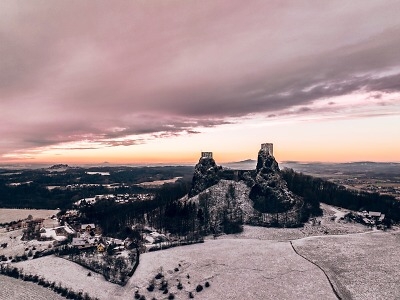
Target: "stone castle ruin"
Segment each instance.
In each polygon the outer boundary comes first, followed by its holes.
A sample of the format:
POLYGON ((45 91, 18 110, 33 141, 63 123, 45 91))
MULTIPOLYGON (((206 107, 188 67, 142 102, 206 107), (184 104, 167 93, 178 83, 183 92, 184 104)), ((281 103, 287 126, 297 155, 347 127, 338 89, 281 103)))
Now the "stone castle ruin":
MULTIPOLYGON (((194 171, 191 188, 188 194, 189 199, 199 194, 215 185, 220 184, 219 188, 231 186, 243 186, 248 191, 241 196, 244 202, 250 205, 253 212, 246 216, 245 223, 252 224, 274 226, 298 226, 301 222, 301 212, 304 202, 302 198, 294 194, 288 189, 286 181, 282 177, 278 164, 273 155, 273 143, 262 143, 258 155, 256 168, 252 170, 238 170, 226 168, 217 165, 212 157, 212 152, 201 152, 201 157, 194 171)), ((226 197, 218 197, 214 199, 216 204, 222 203, 226 197)), ((225 206, 222 205, 218 212, 223 215, 225 206)), ((217 215, 216 220, 223 222, 217 215)), ((229 195, 228 189, 224 194, 229 195)), ((240 205, 234 209, 239 209, 240 205)))
POLYGON ((262 144, 261 145, 261 150, 267 153, 272 156, 273 156, 273 143, 264 143, 262 144))
POLYGON ((213 153, 211 152, 201 152, 201 158, 213 158, 213 153))

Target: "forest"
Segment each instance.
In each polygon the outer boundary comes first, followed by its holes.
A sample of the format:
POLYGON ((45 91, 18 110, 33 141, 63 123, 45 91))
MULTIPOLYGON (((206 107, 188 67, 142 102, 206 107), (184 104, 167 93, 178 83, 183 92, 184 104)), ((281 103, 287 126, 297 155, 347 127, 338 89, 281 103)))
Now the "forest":
POLYGON ((0 169, 0 207, 8 208, 66 209, 71 207, 73 203, 80 199, 87 197, 93 197, 99 194, 150 193, 154 190, 145 188, 135 185, 142 182, 149 181, 170 179, 176 177, 181 177, 185 180, 190 180, 193 173, 193 167, 185 166, 167 166, 163 167, 122 167, 68 168, 60 173, 50 169, 20 170, 11 172, 10 170, 0 169), (110 174, 106 176, 98 174, 90 174, 90 172, 106 172, 110 174), (117 184, 117 187, 111 190, 106 187, 110 184, 117 184), (68 188, 68 186, 73 184, 80 185, 78 188, 68 188), (47 186, 59 186, 59 188, 48 189, 47 186))
POLYGON ((357 211, 378 211, 384 213, 388 219, 390 219, 395 222, 400 221, 400 202, 391 196, 375 193, 359 192, 354 190, 350 190, 344 187, 323 179, 314 177, 296 172, 292 169, 284 169, 282 172, 283 177, 287 183, 290 190, 294 193, 303 197, 305 201, 312 202, 320 202, 357 211))
MULTIPOLYGON (((218 231, 226 233, 233 233, 242 231, 242 222, 240 213, 233 209, 229 209, 224 210, 221 216, 221 222, 217 224, 210 222, 209 213, 210 208, 207 204, 207 196, 201 197, 200 205, 190 202, 183 202, 179 200, 188 193, 191 183, 186 181, 178 180, 177 182, 163 185, 156 193, 156 197, 152 200, 122 204, 118 204, 106 200, 97 202, 93 205, 82 206, 80 209, 88 222, 96 222, 103 229, 103 233, 107 235, 114 235, 121 238, 132 237, 137 234, 129 228, 146 224, 163 232, 168 232, 177 236, 189 239, 196 239, 204 235, 218 231)), ((234 192, 228 192, 225 199, 228 204, 235 202, 235 197, 234 192)))

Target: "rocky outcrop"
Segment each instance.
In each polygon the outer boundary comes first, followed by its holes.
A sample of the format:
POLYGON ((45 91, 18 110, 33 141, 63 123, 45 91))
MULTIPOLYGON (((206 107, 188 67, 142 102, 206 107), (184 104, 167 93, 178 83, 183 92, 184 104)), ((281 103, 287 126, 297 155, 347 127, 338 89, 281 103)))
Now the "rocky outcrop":
POLYGON ((249 198, 250 188, 242 181, 234 181, 221 179, 218 183, 206 189, 190 199, 192 201, 200 206, 210 222, 210 224, 216 224, 221 223, 224 215, 229 217, 229 218, 242 220, 244 223, 248 223, 254 214, 253 202, 249 198))
POLYGON ((278 164, 272 154, 262 147, 258 154, 258 159, 256 169, 256 174, 254 180, 254 184, 251 189, 250 196, 254 203, 254 208, 262 213, 281 213, 290 210, 300 198, 295 195, 288 190, 286 183, 281 176, 278 164))
POLYGON ((188 195, 189 197, 193 197, 206 189, 218 183, 221 178, 220 174, 222 170, 222 166, 217 166, 213 158, 209 157, 201 157, 198 163, 195 167, 194 173, 192 181, 192 185, 188 195))
POLYGON ((210 153, 210 157, 202 156, 195 168, 191 189, 188 195, 188 200, 197 202, 205 211, 210 211, 210 220, 214 224, 223 224, 228 219, 237 222, 239 218, 242 222, 260 225, 281 226, 297 226, 300 222, 300 216, 303 203, 302 198, 290 192, 287 186, 286 181, 282 178, 278 164, 273 155, 273 144, 262 144, 258 156, 256 169, 252 171, 224 169, 216 164, 210 153), (247 193, 241 193, 240 200, 235 193, 233 187, 242 185, 248 188, 247 193), (218 184, 222 182, 226 182, 230 184, 218 184), (200 196, 190 200, 196 195, 200 196), (207 208, 203 203, 208 203, 207 208), (252 210, 247 208, 252 206, 252 210), (215 207, 211 210, 209 207, 215 207))
POLYGON ((261 148, 258 153, 258 156, 256 169, 257 173, 271 174, 272 173, 279 173, 280 170, 278 164, 275 159, 273 155, 267 150, 265 148, 261 148))

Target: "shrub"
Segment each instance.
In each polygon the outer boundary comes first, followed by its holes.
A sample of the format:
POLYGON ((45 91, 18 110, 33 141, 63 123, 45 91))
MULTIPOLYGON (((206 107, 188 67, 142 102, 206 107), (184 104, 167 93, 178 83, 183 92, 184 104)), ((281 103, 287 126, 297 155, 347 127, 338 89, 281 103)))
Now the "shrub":
POLYGON ((174 271, 177 272, 179 271, 179 268, 175 268, 174 271))
POLYGON ((140 299, 141 296, 138 292, 137 290, 134 295, 135 300, 136 299, 140 299))
POLYGON ((167 294, 168 292, 168 288, 166 288, 163 292, 163 294, 167 294))
POLYGON ((177 286, 177 287, 180 291, 183 287, 182 283, 180 281, 177 286))
POLYGON ((65 297, 67 297, 68 293, 68 289, 64 288, 61 288, 61 295, 65 297))
POLYGON ((164 280, 163 280, 161 284, 160 290, 163 290, 167 289, 168 285, 168 282, 164 280))
POLYGON ((205 288, 206 286, 208 288, 210 285, 211 284, 207 281, 205 284, 205 288))
POLYGON ((198 286, 197 284, 196 291, 197 292, 201 292, 203 290, 203 286, 199 284, 198 286))
POLYGON ((189 292, 189 298, 194 298, 194 296, 192 292, 189 292))
POLYGON ((75 299, 76 297, 75 293, 72 291, 68 291, 66 298, 69 299, 75 299))
POLYGON ((175 299, 175 295, 171 293, 170 293, 168 297, 169 300, 175 299))
POLYGON ((160 271, 155 277, 155 279, 160 279, 164 277, 160 271))
POLYGON ((152 282, 147 288, 148 291, 151 292, 154 290, 154 285, 152 282))

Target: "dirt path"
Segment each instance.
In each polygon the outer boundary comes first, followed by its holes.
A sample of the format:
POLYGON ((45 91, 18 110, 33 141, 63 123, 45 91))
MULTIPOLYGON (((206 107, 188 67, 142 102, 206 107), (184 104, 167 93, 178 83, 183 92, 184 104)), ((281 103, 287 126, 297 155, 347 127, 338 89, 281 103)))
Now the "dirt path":
POLYGON ((377 230, 367 232, 338 235, 331 235, 307 237, 290 241, 293 249, 296 253, 322 270, 325 275, 328 279, 331 287, 338 299, 362 299, 366 298, 381 299, 398 299, 399 291, 397 280, 399 271, 395 266, 398 265, 399 257, 398 258, 399 233, 398 229, 387 232, 382 232, 377 230), (379 244, 379 252, 377 247, 379 244))
POLYGON ((352 300, 351 294, 349 292, 346 288, 342 286, 338 287, 334 287, 338 285, 338 284, 337 280, 333 280, 335 281, 335 285, 333 284, 331 279, 323 268, 316 263, 306 257, 298 252, 291 241, 290 240, 290 244, 293 250, 296 254, 309 262, 321 270, 324 274, 327 279, 332 290, 335 296, 340 300, 344 299, 348 300, 352 300))

